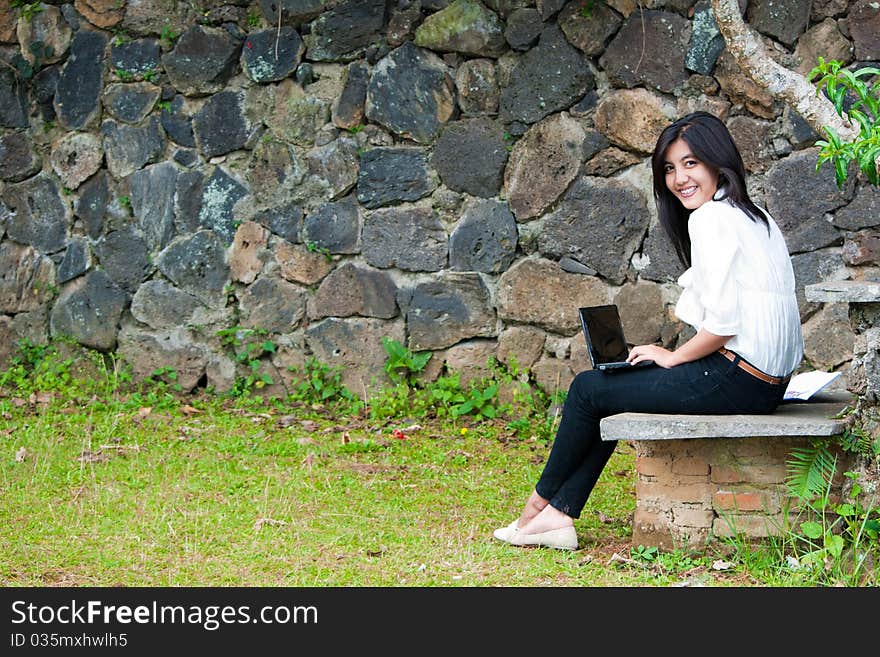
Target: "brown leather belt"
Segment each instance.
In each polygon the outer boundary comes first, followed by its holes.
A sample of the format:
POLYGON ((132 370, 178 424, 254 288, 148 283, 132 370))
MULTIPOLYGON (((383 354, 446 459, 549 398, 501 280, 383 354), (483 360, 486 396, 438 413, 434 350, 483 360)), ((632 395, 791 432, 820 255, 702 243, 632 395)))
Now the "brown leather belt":
MULTIPOLYGON (((738 367, 759 379, 765 382, 776 385, 783 384, 787 384, 791 377, 777 377, 768 375, 747 362, 740 357, 737 363, 738 367)), ((738 355, 722 346, 718 351, 725 357, 732 362, 736 360, 738 355)))

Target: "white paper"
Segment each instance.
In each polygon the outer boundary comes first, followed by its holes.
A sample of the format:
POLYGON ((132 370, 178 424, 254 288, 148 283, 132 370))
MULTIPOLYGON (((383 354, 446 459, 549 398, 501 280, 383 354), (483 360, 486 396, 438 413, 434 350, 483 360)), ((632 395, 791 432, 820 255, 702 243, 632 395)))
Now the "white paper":
POLYGON ((829 384, 842 373, 839 372, 810 371, 793 376, 789 382, 784 395, 784 399, 794 399, 807 400, 814 394, 829 384))

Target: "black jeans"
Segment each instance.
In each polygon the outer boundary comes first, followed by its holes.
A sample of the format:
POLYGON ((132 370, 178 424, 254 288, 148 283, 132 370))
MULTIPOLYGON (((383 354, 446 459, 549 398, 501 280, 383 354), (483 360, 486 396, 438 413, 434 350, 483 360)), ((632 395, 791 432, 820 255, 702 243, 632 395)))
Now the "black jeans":
POLYGON ((600 419, 623 412, 702 414, 751 414, 772 413, 782 400, 786 385, 766 383, 738 367, 739 355, 733 362, 716 352, 698 360, 667 369, 660 366, 617 370, 612 372, 585 371, 578 374, 570 385, 561 420, 547 461, 535 489, 540 496, 549 500, 553 507, 574 518, 578 518, 601 472, 616 446, 616 441, 602 441, 600 435, 600 419))

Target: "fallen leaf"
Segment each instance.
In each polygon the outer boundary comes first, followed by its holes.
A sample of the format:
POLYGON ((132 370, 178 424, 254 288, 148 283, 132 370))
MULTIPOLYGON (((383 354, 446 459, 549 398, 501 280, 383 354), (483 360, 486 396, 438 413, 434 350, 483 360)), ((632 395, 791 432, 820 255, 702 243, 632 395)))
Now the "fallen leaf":
POLYGON ((350 434, 347 432, 343 432, 343 433, 341 437, 341 441, 343 445, 349 444, 351 441, 350 434))
POLYGON ((40 391, 34 394, 35 403, 43 404, 47 404, 51 402, 54 398, 53 393, 44 391, 40 391))
POLYGON ((25 447, 21 447, 20 449, 16 451, 15 457, 15 461, 20 463, 24 461, 28 457, 28 452, 25 447))
POLYGON ((627 558, 623 556, 616 552, 614 552, 608 561, 606 565, 609 565, 613 563, 624 563, 624 564, 637 566, 644 569, 648 568, 650 566, 648 564, 635 560, 627 558))
POLYGON ((8 428, 6 429, 0 430, 0 435, 6 436, 10 436, 13 433, 14 429, 12 428, 8 428))
POLYGON ((306 455, 303 459, 301 463, 310 469, 316 460, 315 454, 310 452, 310 453, 306 455))
POLYGON ((254 530, 259 531, 264 525, 277 526, 283 526, 287 524, 285 521, 277 520, 269 518, 259 518, 254 524, 254 530))
POLYGON ((282 428, 286 428, 291 426, 297 423, 298 419, 295 415, 285 415, 280 417, 276 421, 276 426, 282 428))
POLYGON ((303 437, 296 440, 299 445, 306 445, 315 444, 315 440, 311 438, 307 437, 303 437))
POLYGON ((403 429, 404 432, 413 432, 421 430, 423 428, 421 425, 417 424, 413 424, 403 429))
POLYGON ((316 422, 312 420, 302 420, 300 425, 302 429, 306 431, 313 432, 317 430, 318 426, 316 422))
POLYGON ((134 421, 138 423, 143 421, 147 416, 149 416, 152 411, 152 407, 142 407, 138 409, 135 415, 134 421))
POLYGON ((197 414, 202 412, 201 410, 190 405, 183 405, 180 410, 187 415, 192 415, 197 414))
POLYGON ((720 559, 713 562, 712 568, 717 571, 727 570, 733 567, 733 564, 720 559))
POLYGON ((21 407, 27 404, 27 401, 22 398, 18 397, 15 397, 11 399, 12 404, 16 407, 21 407))

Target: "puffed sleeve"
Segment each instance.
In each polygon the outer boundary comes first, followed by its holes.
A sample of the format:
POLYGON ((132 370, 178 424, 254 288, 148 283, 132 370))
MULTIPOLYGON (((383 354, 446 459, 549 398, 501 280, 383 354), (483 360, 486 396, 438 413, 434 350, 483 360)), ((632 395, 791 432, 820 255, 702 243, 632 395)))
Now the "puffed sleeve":
POLYGON ((698 303, 702 310, 699 326, 716 335, 736 335, 740 329, 740 299, 733 264, 740 247, 733 222, 737 220, 734 210, 726 202, 707 202, 691 215, 688 225, 691 247, 692 268, 690 278, 689 297, 698 303))

